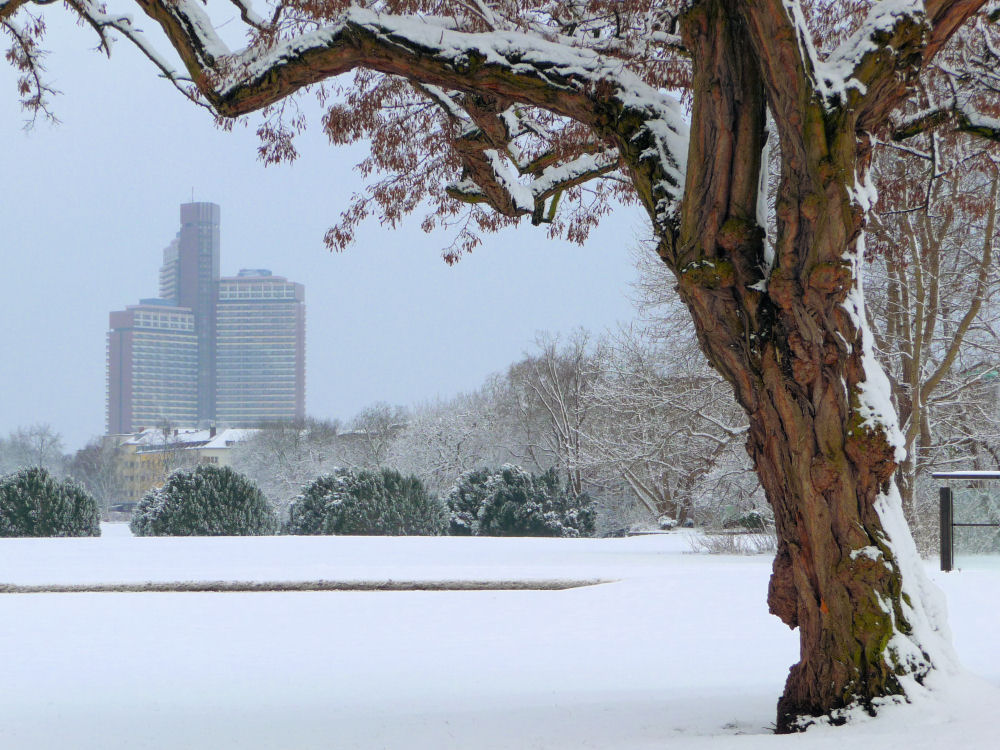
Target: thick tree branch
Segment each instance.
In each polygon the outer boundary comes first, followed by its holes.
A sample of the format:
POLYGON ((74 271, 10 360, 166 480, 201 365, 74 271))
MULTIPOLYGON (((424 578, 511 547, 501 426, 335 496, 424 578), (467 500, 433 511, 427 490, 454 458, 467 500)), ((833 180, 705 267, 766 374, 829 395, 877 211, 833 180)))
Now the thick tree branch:
POLYGON ((909 116, 902 118, 897 122, 891 124, 891 136, 894 141, 901 142, 936 128, 943 124, 953 117, 955 113, 953 107, 937 107, 937 108, 922 110, 909 116))
MULTIPOLYGON (((193 80, 197 82, 200 89, 208 96, 209 90, 204 80, 205 76, 215 73, 218 62, 230 55, 230 50, 215 33, 211 20, 195 0, 136 0, 137 4, 154 20, 159 24, 181 58, 193 80)), ((207 97, 214 107, 216 103, 211 95, 207 97)))
POLYGON ((196 89, 183 85, 193 82, 178 71, 165 59, 159 53, 143 32, 135 26, 129 15, 111 15, 103 12, 101 5, 91 0, 64 0, 69 7, 76 11, 82 20, 91 26, 100 39, 100 49, 110 56, 111 40, 106 33, 110 30, 116 31, 135 45, 144 56, 161 72, 162 76, 173 84, 184 96, 200 106, 209 106, 197 94, 196 89))
POLYGON ((784 78, 773 79, 772 85, 784 87, 786 96, 792 87, 799 88, 795 101, 804 102, 801 88, 804 80, 811 79, 828 109, 845 108, 857 113, 859 129, 873 131, 884 121, 891 110, 898 105, 918 71, 939 51, 961 24, 981 8, 987 0, 883 0, 874 5, 859 28, 824 60, 820 61, 813 47, 797 0, 770 0, 747 5, 747 14, 757 45, 772 54, 762 55, 766 65, 784 74, 784 78), (797 45, 783 44, 790 37, 797 39, 797 45))
POLYGON ((585 49, 571 49, 532 36, 508 32, 484 34, 461 32, 417 19, 377 14, 364 9, 350 8, 333 25, 262 49, 254 46, 230 56, 192 0, 136 0, 148 14, 161 25, 208 101, 223 117, 235 117, 275 103, 306 86, 360 67, 451 90, 482 94, 541 107, 594 128, 600 137, 613 138, 631 169, 641 198, 655 221, 667 226, 676 214, 684 184, 688 126, 677 100, 651 87, 616 61, 585 49))
POLYGON ((892 139, 898 142, 932 131, 950 121, 955 131, 962 132, 992 141, 1000 141, 1000 119, 986 115, 973 109, 970 105, 953 100, 950 105, 922 111, 903 119, 891 127, 892 139))
POLYGON ((937 54, 963 23, 981 9, 988 4, 988 0, 926 0, 924 4, 926 17, 930 26, 930 32, 924 48, 924 63, 928 62, 937 54))

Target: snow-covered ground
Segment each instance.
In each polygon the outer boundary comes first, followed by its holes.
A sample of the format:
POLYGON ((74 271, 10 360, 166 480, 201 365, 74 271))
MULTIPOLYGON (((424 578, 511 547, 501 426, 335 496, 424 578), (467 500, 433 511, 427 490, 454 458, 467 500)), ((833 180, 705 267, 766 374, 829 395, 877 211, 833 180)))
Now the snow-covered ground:
POLYGON ((766 611, 765 596, 771 558, 695 555, 683 533, 610 540, 411 538, 220 538, 134 539, 120 526, 106 526, 100 539, 0 540, 0 584, 34 585, 192 581, 403 581, 600 579, 613 582, 561 591, 210 593, 84 593, 0 594, 0 750, 56 748, 238 748, 242 750, 372 749, 611 748, 776 748, 905 747, 998 747, 994 713, 1000 702, 1000 566, 968 567, 959 573, 931 573, 948 597, 956 648, 964 663, 979 676, 939 675, 931 691, 912 705, 889 708, 877 719, 842 728, 819 728, 791 738, 768 734, 787 669, 796 660, 797 637, 766 611))

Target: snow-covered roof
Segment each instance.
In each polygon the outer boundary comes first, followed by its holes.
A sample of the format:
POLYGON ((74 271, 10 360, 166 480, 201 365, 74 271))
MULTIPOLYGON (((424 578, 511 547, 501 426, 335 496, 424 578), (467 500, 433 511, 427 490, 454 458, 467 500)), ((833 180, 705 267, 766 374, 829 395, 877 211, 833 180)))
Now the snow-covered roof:
POLYGON ((200 449, 225 449, 233 444, 245 440, 259 430, 253 429, 241 429, 229 428, 218 431, 213 437, 211 429, 179 429, 165 432, 159 428, 147 428, 123 441, 122 445, 136 446, 138 450, 154 450, 160 448, 169 447, 193 450, 200 449))
POLYGON ((167 445, 174 445, 207 442, 211 437, 209 429, 196 429, 184 428, 173 430, 164 430, 160 428, 146 428, 121 443, 125 445, 132 445, 140 447, 155 447, 167 445))
POLYGON ((218 432, 215 437, 211 439, 201 447, 207 449, 217 449, 230 447, 231 445, 248 439, 258 432, 258 429, 247 429, 227 428, 218 432))

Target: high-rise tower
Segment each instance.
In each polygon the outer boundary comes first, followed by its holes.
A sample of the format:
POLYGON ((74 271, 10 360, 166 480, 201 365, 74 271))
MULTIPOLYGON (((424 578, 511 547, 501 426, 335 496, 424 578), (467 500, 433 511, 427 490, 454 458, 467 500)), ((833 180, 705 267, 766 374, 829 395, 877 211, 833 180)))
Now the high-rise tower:
POLYGON ((233 427, 250 427, 269 422, 303 419, 305 415, 305 313, 303 285, 272 275, 267 269, 240 270, 238 276, 220 279, 217 310, 216 371, 217 396, 216 413, 220 424, 233 427))
POLYGON ((159 277, 159 297, 177 303, 178 299, 179 277, 179 240, 175 237, 163 252, 163 262, 160 268, 159 277))
POLYGON ((195 330, 198 342, 198 421, 206 425, 215 418, 215 310, 218 281, 220 277, 220 208, 216 203, 184 203, 180 207, 181 226, 177 238, 177 285, 176 300, 179 306, 191 309, 195 317, 195 330))
POLYGON ((197 343, 194 314, 189 310, 159 299, 148 299, 125 310, 111 313, 107 355, 108 367, 108 392, 107 429, 109 434, 131 433, 144 427, 163 426, 189 426, 197 421, 197 343))

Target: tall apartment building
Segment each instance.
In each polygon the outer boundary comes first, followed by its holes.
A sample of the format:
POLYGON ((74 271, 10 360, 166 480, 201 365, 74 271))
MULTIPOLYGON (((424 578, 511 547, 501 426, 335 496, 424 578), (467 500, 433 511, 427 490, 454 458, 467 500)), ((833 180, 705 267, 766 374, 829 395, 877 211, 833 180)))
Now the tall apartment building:
POLYGON ((111 313, 108 340, 108 393, 107 426, 109 434, 131 433, 145 427, 166 424, 176 427, 235 426, 301 418, 304 414, 304 287, 260 271, 242 272, 240 276, 220 280, 220 207, 211 203, 189 203, 180 205, 181 226, 174 240, 164 250, 159 275, 160 297, 111 313), (219 314, 225 315, 225 333, 217 331, 219 314))
POLYGON ((220 423, 234 427, 250 427, 261 423, 305 417, 305 326, 304 287, 263 269, 239 271, 238 276, 220 279, 216 312, 216 416, 220 423))
POLYGON ((198 381, 198 348, 194 316, 191 310, 157 299, 151 299, 110 314, 107 357, 108 367, 108 430, 111 434, 132 432, 136 426, 163 424, 195 424, 198 418, 197 405, 198 381))

